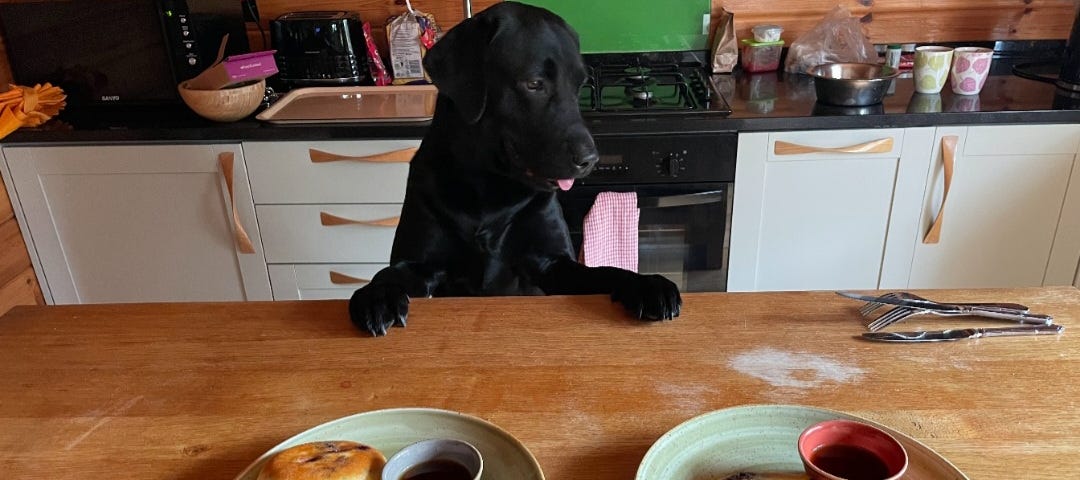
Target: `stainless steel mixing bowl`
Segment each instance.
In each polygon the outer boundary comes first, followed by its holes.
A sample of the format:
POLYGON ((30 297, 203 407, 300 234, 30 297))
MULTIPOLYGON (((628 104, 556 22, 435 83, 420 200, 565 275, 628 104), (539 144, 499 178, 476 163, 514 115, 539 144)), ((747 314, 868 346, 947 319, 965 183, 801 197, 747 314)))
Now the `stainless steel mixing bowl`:
POLYGON ((891 83, 899 74, 898 70, 884 65, 857 63, 831 63, 817 66, 811 69, 808 73, 813 77, 818 101, 826 104, 842 106, 866 106, 881 103, 891 83))

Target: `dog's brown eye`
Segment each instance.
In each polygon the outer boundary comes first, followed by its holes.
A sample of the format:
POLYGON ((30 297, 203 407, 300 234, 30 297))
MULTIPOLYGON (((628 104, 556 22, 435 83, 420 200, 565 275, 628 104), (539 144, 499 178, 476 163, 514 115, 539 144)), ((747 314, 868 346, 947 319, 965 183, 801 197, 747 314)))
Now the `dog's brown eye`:
POLYGON ((526 88, 534 91, 539 90, 543 88, 543 80, 531 80, 526 82, 526 88))

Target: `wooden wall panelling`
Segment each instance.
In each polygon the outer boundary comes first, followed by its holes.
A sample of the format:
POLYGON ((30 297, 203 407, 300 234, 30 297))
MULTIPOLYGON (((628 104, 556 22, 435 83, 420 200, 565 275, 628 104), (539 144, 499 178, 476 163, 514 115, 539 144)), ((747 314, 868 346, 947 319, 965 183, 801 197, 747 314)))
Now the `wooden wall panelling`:
POLYGON ((7 91, 9 83, 13 83, 13 79, 7 54, 6 46, 2 32, 0 30, 0 91, 7 91))
POLYGON ((0 316, 13 306, 22 305, 44 304, 44 300, 33 271, 31 262, 12 209, 4 184, 0 180, 0 316))
MULTIPOLYGON (((721 9, 725 8, 734 13, 739 38, 751 38, 750 27, 763 23, 776 23, 785 26, 784 39, 790 43, 814 25, 837 3, 845 5, 864 20, 868 34, 875 43, 1007 40, 1062 39, 1067 37, 1077 6, 1077 0, 846 0, 790 0, 783 2, 772 2, 761 0, 712 0, 713 22, 711 31, 715 31, 715 20, 721 9)), ((385 60, 387 55, 384 25, 387 17, 403 12, 402 0, 257 0, 264 30, 272 19, 285 12, 303 10, 355 10, 373 26, 374 38, 385 60)), ((434 15, 441 29, 447 30, 463 19, 462 0, 414 0, 414 8, 434 15)), ((11 74, 2 40, 0 37, 0 88, 11 82, 11 74)), ((254 24, 249 24, 248 36, 253 50, 267 48, 254 24)), ((501 0, 473 0, 474 14, 501 0)))
POLYGON ((20 273, 5 284, 0 285, 0 317, 13 307, 21 305, 44 305, 44 301, 42 295, 32 268, 27 268, 20 273))
POLYGON ((722 7, 734 14, 738 38, 752 38, 751 28, 756 24, 774 23, 785 27, 783 38, 789 44, 815 25, 837 4, 844 5, 861 18, 867 33, 875 43, 919 43, 1006 40, 1064 39, 1068 36, 1078 3, 1074 0, 938 0, 932 2, 924 0, 791 0, 783 2, 783 8, 778 8, 777 3, 758 0, 712 0, 714 24, 722 7))
MULTIPOLYGON (((268 26, 270 21, 284 13, 293 11, 342 10, 358 12, 362 20, 370 23, 374 39, 384 60, 388 60, 387 43, 385 33, 385 23, 389 17, 399 15, 405 11, 404 1, 394 0, 319 0, 311 1, 289 0, 257 0, 260 16, 264 30, 269 38, 268 26)), ((444 32, 458 23, 464 18, 463 4, 462 0, 410 0, 413 8, 422 12, 434 15, 437 25, 444 32)), ((249 40, 253 49, 262 44, 258 28, 253 24, 249 24, 248 29, 249 40)), ((472 0, 474 15, 501 0, 472 0)))

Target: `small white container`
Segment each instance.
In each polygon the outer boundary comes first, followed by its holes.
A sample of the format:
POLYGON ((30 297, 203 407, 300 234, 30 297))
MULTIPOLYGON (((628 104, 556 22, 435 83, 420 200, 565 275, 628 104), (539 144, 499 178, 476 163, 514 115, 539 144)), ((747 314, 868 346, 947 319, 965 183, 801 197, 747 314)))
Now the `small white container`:
POLYGON ((777 25, 767 24, 754 26, 752 29, 753 34, 756 42, 775 42, 780 40, 783 31, 783 27, 777 25))

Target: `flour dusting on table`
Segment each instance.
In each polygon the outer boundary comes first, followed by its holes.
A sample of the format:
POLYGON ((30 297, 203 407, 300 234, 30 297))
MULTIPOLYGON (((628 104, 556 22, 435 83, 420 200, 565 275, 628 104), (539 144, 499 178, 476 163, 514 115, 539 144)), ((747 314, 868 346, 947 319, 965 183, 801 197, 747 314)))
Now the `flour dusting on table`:
POLYGON ((739 372, 765 381, 775 387, 783 387, 807 389, 816 387, 829 382, 846 383, 856 381, 865 371, 855 366, 847 365, 821 355, 782 351, 771 348, 761 348, 739 354, 730 361, 730 367, 739 372))

